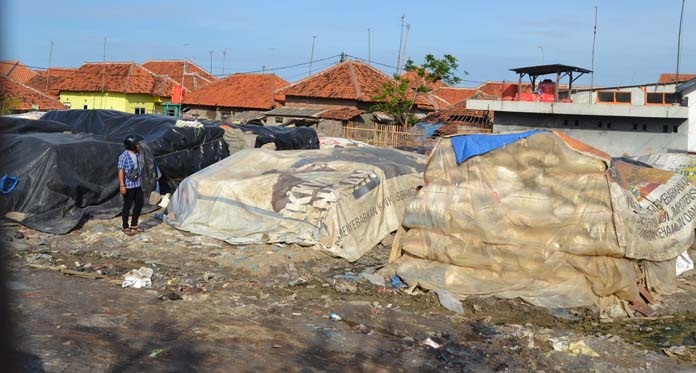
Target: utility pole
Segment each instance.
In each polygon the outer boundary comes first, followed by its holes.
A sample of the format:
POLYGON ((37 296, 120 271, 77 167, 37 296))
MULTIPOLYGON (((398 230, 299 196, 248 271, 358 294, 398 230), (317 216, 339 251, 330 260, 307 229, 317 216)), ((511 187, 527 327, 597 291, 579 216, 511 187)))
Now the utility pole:
POLYGON ((50 72, 52 58, 53 44, 53 40, 51 40, 50 43, 49 57, 48 64, 47 74, 46 83, 46 87, 45 91, 48 92, 49 88, 50 72))
POLYGON ((221 75, 224 75, 225 66, 226 60, 226 56, 227 52, 226 47, 223 52, 223 61, 222 66, 221 75))
POLYGON ((312 72, 313 57, 314 51, 315 42, 316 36, 312 36, 312 44, 310 58, 309 69, 308 76, 311 76, 312 72))
POLYGON ((368 64, 371 65, 371 31, 369 27, 368 30, 368 64))
POLYGON ((597 29, 597 20, 598 8, 599 7, 595 6, 595 10, 593 38, 592 51, 591 70, 591 85, 589 93, 589 103, 592 104, 594 100, 592 100, 593 91, 594 85, 594 74, 595 66, 594 68, 595 58, 595 49, 597 29))
POLYGON ((403 35, 404 23, 405 15, 402 15, 401 20, 401 31, 399 49, 397 59, 396 70, 396 74, 400 73, 399 72, 399 68, 401 61, 401 54, 403 39, 403 35))
POLYGON ((539 51, 540 49, 541 55, 541 63, 543 66, 544 62, 544 51, 542 46, 538 46, 539 51))
POLYGON ((213 58, 213 50, 211 50, 209 51, 210 57, 210 66, 209 70, 210 74, 213 74, 213 68, 212 64, 213 58))
POLYGON ((103 109, 103 103, 105 87, 105 81, 106 61, 106 48, 107 38, 105 35, 104 39, 103 48, 103 59, 102 80, 102 88, 101 93, 102 93, 100 101, 100 105, 103 109))
POLYGON ((679 80, 679 72, 680 58, 681 38, 682 28, 683 16, 684 6, 685 0, 682 0, 682 1, 679 26, 678 37, 677 53, 676 70, 676 80, 675 84, 678 84, 679 80))

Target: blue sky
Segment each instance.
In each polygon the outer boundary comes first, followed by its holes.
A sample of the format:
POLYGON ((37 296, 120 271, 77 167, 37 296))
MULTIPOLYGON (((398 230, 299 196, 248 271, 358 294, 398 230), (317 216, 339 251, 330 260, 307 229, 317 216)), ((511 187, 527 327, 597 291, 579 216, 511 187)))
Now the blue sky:
MULTIPOLYGON (((107 40, 106 60, 143 62, 149 59, 178 59, 187 57, 206 69, 210 66, 209 50, 213 50, 213 73, 221 74, 223 49, 227 49, 225 73, 275 68, 309 61, 313 34, 316 38, 314 58, 318 59, 343 53, 368 58, 368 28, 371 29, 371 60, 390 65, 396 65, 402 13, 411 26, 406 54, 419 63, 426 53, 455 55, 459 60, 461 69, 468 71, 467 81, 516 80, 509 68, 539 64, 543 63, 562 63, 590 68, 594 6, 599 6, 595 84, 609 85, 654 82, 660 73, 675 71, 680 0, 514 1, 408 1, 333 1, 329 0, 259 1, 107 1, 3 0, 1 31, 3 36, 1 59, 18 59, 31 66, 47 67, 50 41, 54 42, 52 66, 75 67, 87 61, 102 61, 104 36, 107 40)), ((681 71, 696 73, 696 0, 686 0, 682 41, 681 71)), ((275 71, 279 75, 291 81, 306 77, 308 66, 275 71)), ((314 72, 337 62, 336 58, 314 64, 314 72)), ((580 79, 579 84, 589 84, 589 79, 580 79)), ((473 86, 475 82, 464 82, 462 86, 473 86)), ((392 74, 394 69, 381 67, 392 74)))

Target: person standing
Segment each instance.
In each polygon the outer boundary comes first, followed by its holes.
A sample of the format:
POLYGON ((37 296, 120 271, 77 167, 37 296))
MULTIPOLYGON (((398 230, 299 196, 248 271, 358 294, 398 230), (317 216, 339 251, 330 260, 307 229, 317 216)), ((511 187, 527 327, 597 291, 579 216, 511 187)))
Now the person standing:
POLYGON ((129 235, 145 231, 138 225, 138 221, 144 202, 144 196, 142 186, 142 178, 143 164, 139 149, 138 141, 134 135, 127 135, 124 140, 125 151, 120 154, 118 161, 118 168, 119 190, 121 195, 123 195, 122 222, 122 230, 124 234, 129 235), (133 206, 132 218, 129 226, 128 222, 131 206, 133 206))

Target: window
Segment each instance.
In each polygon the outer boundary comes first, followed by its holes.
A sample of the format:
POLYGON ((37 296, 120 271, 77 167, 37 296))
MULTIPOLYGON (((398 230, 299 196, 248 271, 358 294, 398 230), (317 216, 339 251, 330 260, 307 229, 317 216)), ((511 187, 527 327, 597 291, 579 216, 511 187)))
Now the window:
POLYGON ((276 117, 275 118, 275 123, 278 124, 282 124, 283 122, 283 117, 278 116, 276 117))
POLYGON ((88 109, 88 105, 86 104, 83 105, 83 110, 87 110, 88 109))
POLYGON ((678 126, 674 125, 676 126, 673 126, 673 131, 674 133, 678 133, 678 126))
POLYGON ((663 125, 663 133, 668 133, 669 131, 668 127, 667 125, 663 125))
POLYGON ((647 93, 646 98, 646 104, 651 105, 670 105, 675 102, 677 102, 677 97, 674 93, 655 92, 651 93, 647 93))
POLYGON ((176 114, 176 110, 173 108, 169 108, 167 112, 167 115, 170 116, 175 116, 176 114))
POLYGON ((620 104, 631 104, 631 92, 609 91, 598 91, 597 94, 597 102, 601 103, 620 104))
POLYGON ((633 129, 634 131, 638 130, 638 124, 634 123, 633 125, 633 129))
POLYGON ((145 108, 139 107, 141 108, 135 108, 135 114, 145 114, 146 112, 145 113, 145 108))

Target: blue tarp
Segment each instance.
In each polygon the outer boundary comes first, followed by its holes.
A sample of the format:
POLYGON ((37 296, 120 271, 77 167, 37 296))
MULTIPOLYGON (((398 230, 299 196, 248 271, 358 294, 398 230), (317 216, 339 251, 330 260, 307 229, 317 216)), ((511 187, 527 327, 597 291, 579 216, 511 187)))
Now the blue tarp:
POLYGON ((465 135, 452 137, 451 140, 458 164, 460 164, 472 157, 479 155, 484 154, 513 142, 533 135, 542 132, 547 132, 543 130, 534 130, 526 132, 512 134, 492 135, 465 135))
POLYGON ((434 136, 437 129, 438 129, 444 125, 444 123, 435 123, 419 122, 415 124, 415 127, 421 129, 424 133, 426 138, 429 138, 434 136))

